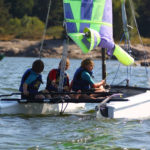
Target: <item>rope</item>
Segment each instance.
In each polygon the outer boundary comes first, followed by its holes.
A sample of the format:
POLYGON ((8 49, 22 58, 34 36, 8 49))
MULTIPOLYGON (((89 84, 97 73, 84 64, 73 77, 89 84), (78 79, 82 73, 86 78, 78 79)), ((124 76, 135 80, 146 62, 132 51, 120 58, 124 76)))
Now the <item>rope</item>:
MULTIPOLYGON (((130 5, 132 14, 135 24, 138 34, 140 42, 143 48, 144 48, 144 45, 141 37, 140 34, 138 27, 138 26, 135 15, 134 10, 134 8, 132 0, 129 0, 130 5)), ((145 64, 147 63, 147 54, 145 50, 144 51, 144 60, 145 64)), ((149 81, 150 79, 148 76, 149 72, 148 74, 148 70, 146 66, 146 65, 145 66, 146 74, 149 81)))
POLYGON ((51 0, 49 2, 47 15, 46 19, 45 28, 44 30, 42 39, 40 49, 39 57, 41 60, 41 53, 43 49, 43 46, 45 38, 47 28, 49 15, 50 11, 51 4, 51 0))
MULTIPOLYGON (((127 79, 125 79, 117 84, 118 85, 124 82, 125 80, 128 86, 129 80, 129 73, 130 75, 130 79, 131 77, 131 66, 129 71, 129 69, 127 66, 127 79)), ((120 67, 120 62, 119 64, 114 77, 111 82, 110 85, 114 85, 113 84, 117 77, 120 67)), ((118 45, 120 46, 120 44, 123 40, 125 38, 126 39, 125 34, 124 32, 120 40, 118 45)), ((127 44, 127 39, 126 41, 125 39, 125 44, 124 45, 125 49, 128 49, 127 44)))
MULTIPOLYGON (((109 84, 112 85, 113 85, 114 82, 117 77, 117 75, 119 71, 120 67, 120 62, 117 69, 117 70, 113 79, 111 83, 109 84)), ((120 47, 120 44, 122 41, 125 35, 124 32, 120 40, 119 45, 120 47)))

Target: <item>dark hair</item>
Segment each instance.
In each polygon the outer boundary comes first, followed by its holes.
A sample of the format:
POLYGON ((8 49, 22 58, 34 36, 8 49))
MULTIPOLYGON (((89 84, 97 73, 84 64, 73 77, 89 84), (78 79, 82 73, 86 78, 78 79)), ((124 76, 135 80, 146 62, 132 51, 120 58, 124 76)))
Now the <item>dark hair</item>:
POLYGON ((42 60, 35 60, 32 65, 32 70, 37 73, 41 73, 42 72, 44 68, 44 64, 42 60))
POLYGON ((91 58, 87 58, 83 60, 82 59, 81 66, 82 68, 86 68, 86 66, 90 64, 94 65, 94 63, 92 59, 91 58))

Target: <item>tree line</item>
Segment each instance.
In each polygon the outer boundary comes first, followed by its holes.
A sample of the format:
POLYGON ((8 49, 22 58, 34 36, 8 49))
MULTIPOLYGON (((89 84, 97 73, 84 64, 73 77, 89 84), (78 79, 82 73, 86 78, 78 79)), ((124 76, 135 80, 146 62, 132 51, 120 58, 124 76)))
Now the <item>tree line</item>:
MULTIPOLYGON (((41 38, 44 29, 46 16, 47 16, 47 12, 48 8, 49 0, 0 0, 0 37, 23 38, 27 38, 36 39, 41 38)), ((48 20, 48 25, 47 36, 53 38, 63 38, 64 34, 63 19, 64 19, 63 6, 63 0, 51 0, 51 4, 50 13, 48 20)), ((135 0, 137 1, 133 1, 135 13, 140 32, 143 37, 150 37, 150 11, 149 7, 150 5, 150 1, 146 0, 135 0)), ((121 4, 120 0, 112 0, 113 2, 113 26, 114 36, 117 40, 118 39, 120 38, 122 33, 123 33, 122 27, 121 12, 121 4)), ((128 23, 130 26, 134 26, 134 20, 132 14, 132 12, 129 5, 129 0, 126 0, 126 6, 128 19, 128 23)))

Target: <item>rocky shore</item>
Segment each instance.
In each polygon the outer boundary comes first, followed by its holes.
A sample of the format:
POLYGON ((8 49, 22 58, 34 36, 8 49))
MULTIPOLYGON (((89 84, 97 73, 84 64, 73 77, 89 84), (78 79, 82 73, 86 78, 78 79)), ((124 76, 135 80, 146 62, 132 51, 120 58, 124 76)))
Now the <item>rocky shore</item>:
MULTIPOLYGON (((0 54, 2 53, 6 56, 13 57, 11 56, 20 57, 39 57, 40 53, 40 51, 41 41, 34 41, 22 40, 14 39, 16 40, 8 41, 0 41, 0 54)), ((52 57, 59 58, 62 56, 63 46, 63 41, 61 40, 45 40, 43 45, 43 49, 41 51, 41 57, 52 57)), ((93 50, 89 53, 88 54, 84 54, 77 45, 72 42, 69 42, 68 47, 68 57, 71 58, 82 59, 87 57, 91 57, 94 59, 102 58, 101 57, 101 52, 100 48, 97 48, 93 50)), ((150 57, 150 46, 132 45, 132 51, 137 61, 142 61, 144 58, 145 53, 148 60, 150 57)))

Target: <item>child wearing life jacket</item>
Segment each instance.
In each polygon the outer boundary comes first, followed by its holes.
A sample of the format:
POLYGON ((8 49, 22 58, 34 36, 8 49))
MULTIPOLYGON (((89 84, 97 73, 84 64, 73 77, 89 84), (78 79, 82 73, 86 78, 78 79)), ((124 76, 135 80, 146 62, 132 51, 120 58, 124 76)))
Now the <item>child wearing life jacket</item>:
MULTIPOLYGON (((48 92, 55 91, 53 92, 58 92, 58 88, 59 84, 60 76, 61 65, 62 61, 60 61, 59 66, 58 68, 50 70, 49 75, 48 73, 47 79, 46 90, 50 91, 48 92)), ((69 91, 69 77, 67 73, 65 72, 64 75, 63 91, 69 91)), ((70 62, 68 58, 67 57, 66 62, 65 71, 67 70, 68 70, 69 66, 70 66, 70 62)))
POLYGON ((41 72, 42 72, 44 68, 44 64, 43 61, 39 60, 35 60, 32 65, 32 68, 26 70, 22 77, 21 84, 19 90, 21 93, 22 91, 22 98, 29 99, 44 99, 45 97, 44 95, 39 93, 38 91, 41 84, 42 82, 43 84, 42 77, 41 72))
MULTIPOLYGON (((96 83, 95 81, 94 83, 93 77, 93 73, 92 71, 94 67, 94 63, 91 58, 87 58, 85 59, 81 62, 81 66, 77 69, 74 75, 73 80, 71 84, 72 89, 73 91, 90 92, 104 92, 105 90, 104 86, 105 84, 105 80, 101 80, 103 81, 96 83)), ((95 99, 97 96, 97 94, 85 94, 83 95, 80 96, 84 98, 91 98, 95 99)))

